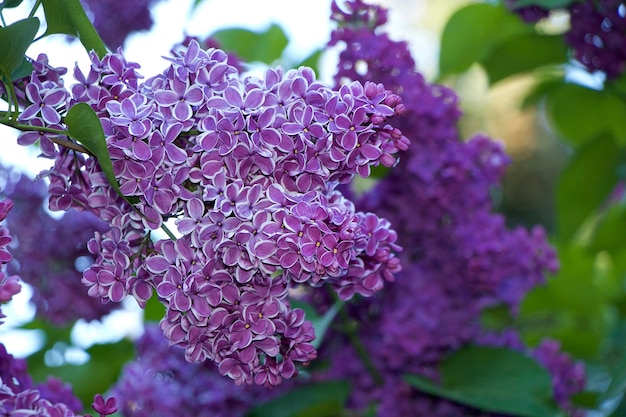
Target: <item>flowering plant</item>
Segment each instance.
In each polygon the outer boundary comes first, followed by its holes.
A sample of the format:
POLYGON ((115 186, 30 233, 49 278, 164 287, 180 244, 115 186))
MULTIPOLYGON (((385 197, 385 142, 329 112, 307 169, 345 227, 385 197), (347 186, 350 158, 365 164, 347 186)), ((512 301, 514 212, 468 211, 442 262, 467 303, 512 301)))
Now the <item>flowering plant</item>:
MULTIPOLYGON (((27 179, 8 176, 3 187, 12 200, 4 200, 0 213, 18 242, 13 252, 17 258, 39 257, 38 263, 11 264, 9 230, 0 228, 0 260, 7 270, 0 273, 2 302, 19 292, 18 277, 34 285, 39 318, 60 327, 76 319, 59 307, 58 291, 82 292, 80 316, 98 319, 123 300, 133 298, 141 308, 157 309, 158 328, 146 323, 144 336, 135 341, 138 356, 88 397, 98 415, 196 415, 206 410, 223 415, 300 415, 321 412, 327 415, 519 415, 532 416, 583 415, 582 403, 575 397, 585 386, 585 368, 559 349, 564 340, 546 339, 530 345, 527 331, 510 322, 495 330, 482 320, 500 310, 499 320, 525 318, 527 294, 560 268, 543 228, 506 227, 505 216, 493 212, 491 190, 498 185, 510 160, 499 143, 480 133, 463 141, 457 96, 449 87, 428 83, 416 67, 406 43, 393 41, 383 30, 388 10, 359 0, 333 2, 331 46, 342 46, 334 86, 321 82, 311 68, 269 68, 259 75, 245 74, 239 61, 215 45, 205 46, 193 38, 174 48, 161 73, 144 78, 140 64, 128 60, 122 49, 109 52, 77 0, 36 2, 29 16, 42 6, 48 27, 44 34, 74 34, 89 52, 89 68, 74 67, 70 82, 67 69, 52 67, 53 56, 26 57, 26 52, 39 30, 39 19, 29 17, 0 28, 0 51, 0 77, 7 107, 0 122, 19 131, 18 144, 37 147, 52 166, 38 176, 47 183, 48 209, 67 212, 61 220, 51 219, 42 208, 43 196, 27 179), (37 241, 35 237, 51 227, 82 243, 70 249, 37 241), (353 187, 354 180, 376 174, 376 185, 359 194, 353 187), (20 227, 19 218, 39 218, 33 229, 20 227), (85 261, 76 279, 75 260, 85 261), (6 213, 19 209, 14 222, 6 213), (46 271, 54 264, 59 277, 46 271), (510 365, 517 374, 500 371, 510 365), (501 388, 516 383, 516 391, 501 388)), ((0 404, 6 412, 73 415, 83 407, 57 379, 34 386, 21 361, 4 352, 0 404)), ((536 34, 501 5, 470 5, 452 17, 444 35, 441 68, 443 74, 464 70, 473 57, 450 58, 447 48, 473 39, 451 39, 471 14, 483 14, 513 22, 523 35, 536 34)), ((492 48, 480 57, 493 81, 530 68, 526 64, 493 70, 492 48)), ((3 2, 1 11, 21 3, 3 2)), ((537 67, 553 60, 533 62, 537 67)))

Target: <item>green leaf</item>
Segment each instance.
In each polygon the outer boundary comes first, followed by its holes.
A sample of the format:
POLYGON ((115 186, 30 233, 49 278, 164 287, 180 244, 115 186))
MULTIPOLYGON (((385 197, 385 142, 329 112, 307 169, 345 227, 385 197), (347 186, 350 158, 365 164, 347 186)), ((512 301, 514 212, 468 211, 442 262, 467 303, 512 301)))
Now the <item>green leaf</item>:
POLYGON ((27 77, 31 75, 33 71, 33 66, 31 62, 25 57, 24 57, 21 64, 15 69, 11 75, 11 79, 13 80, 17 80, 21 78, 27 77))
POLYGON ((577 149, 575 153, 561 174, 556 195, 557 215, 557 228, 558 236, 561 241, 566 241, 573 238, 582 225, 606 199, 617 183, 618 177, 618 168, 621 161, 621 151, 615 140, 610 136, 604 135, 589 141, 577 149))
POLYGON ((165 308, 164 304, 160 302, 156 293, 153 293, 152 297, 148 300, 144 309, 144 321, 159 322, 165 315, 165 308))
POLYGON ((592 138, 604 133, 612 133, 620 143, 626 144, 626 106, 622 100, 607 91, 600 91, 573 84, 565 84, 560 88, 552 90, 547 96, 546 109, 549 120, 556 131, 560 136, 574 145, 578 145, 592 138))
POLYGON ((620 250, 626 247, 626 233, 622 232, 626 229, 626 207, 620 206, 612 206, 602 214, 594 228, 589 245, 590 250, 597 252, 604 250, 609 251, 620 250))
POLYGON ((551 73, 549 72, 544 74, 537 74, 537 79, 535 83, 526 94, 520 106, 521 109, 527 109, 540 103, 553 90, 561 88, 565 83, 563 72, 555 73, 551 73))
POLYGON ((317 350, 319 348, 323 340, 325 334, 336 315, 343 306, 345 302, 339 300, 322 316, 319 315, 311 305, 299 300, 291 300, 290 303, 293 308, 301 308, 305 313, 306 319, 312 322, 315 332, 316 337, 312 344, 317 350))
POLYGON ((32 358, 29 362, 30 373, 35 381, 44 382, 50 374, 71 384, 77 397, 86 405, 91 403, 95 394, 106 392, 112 384, 116 382, 124 365, 135 357, 134 344, 126 339, 112 344, 97 344, 86 350, 90 357, 88 362, 78 366, 67 364, 56 367, 50 367, 34 364, 32 358))
POLYGON ((568 49, 563 40, 563 36, 549 36, 536 33, 523 33, 497 43, 491 48, 481 62, 487 73, 490 83, 493 84, 510 76, 530 71, 544 66, 565 63, 568 59, 568 49))
POLYGON ((562 349, 579 357, 591 358, 597 355, 604 339, 613 324, 613 318, 610 313, 613 307, 603 290, 596 281, 596 255, 590 253, 582 247, 561 245, 557 249, 561 266, 557 275, 549 279, 546 285, 536 287, 527 294, 521 304, 517 325, 526 344, 532 346, 547 337, 561 341, 562 349))
POLYGON ((308 384, 302 387, 289 391, 275 399, 255 407, 246 414, 246 417, 333 417, 342 415, 342 410, 350 392, 350 386, 347 382, 341 381, 328 381, 330 382, 308 384))
POLYGON ((0 27, 0 75, 4 81, 13 81, 12 74, 23 65, 26 51, 33 41, 39 28, 39 19, 35 17, 31 17, 16 22, 6 27, 0 27))
POLYGON ((269 64, 281 57, 282 54, 288 43, 288 39, 281 27, 273 23, 265 32, 254 32, 243 28, 226 29, 215 32, 210 37, 217 41, 221 49, 234 53, 243 60, 247 62, 261 62, 269 64))
POLYGON ((101 59, 107 53, 107 49, 102 40, 87 16, 79 0, 42 0, 46 21, 48 26, 45 35, 60 34, 65 34, 77 37, 83 45, 87 52, 94 50, 101 59))
POLYGON ((78 37, 78 34, 71 17, 64 6, 64 0, 42 0, 42 3, 47 26, 45 35, 60 34, 64 34, 76 37, 78 37))
POLYGON ((579 0, 517 0, 513 5, 514 8, 518 8, 530 6, 538 6, 549 9, 559 8, 563 8, 579 0))
POLYGON ((302 66, 312 68, 316 73, 320 72, 318 67, 320 58, 324 50, 318 49, 312 53, 302 61, 292 66, 292 68, 298 68, 302 66))
POLYGON ((553 417, 563 415, 552 402, 552 386, 550 373, 534 360, 517 351, 501 348, 471 346, 462 349, 445 358, 440 364, 441 385, 417 375, 407 375, 405 378, 408 383, 423 392, 461 403, 484 411, 528 417, 553 417))
POLYGON ((22 3, 23 0, 6 0, 1 3, 0 4, 0 10, 7 8, 14 8, 18 6, 22 3))
POLYGON ((532 33, 533 29, 526 25, 516 16, 512 14, 503 7, 489 4, 471 4, 456 11, 447 22, 442 34, 439 67, 440 76, 464 72, 474 63, 483 60, 490 52, 494 46, 514 35, 525 33, 532 33))
POLYGON ((116 178, 113 169, 102 126, 98 117, 92 108, 87 103, 77 103, 70 108, 66 116, 65 121, 70 135, 91 152, 96 158, 103 172, 111 185, 119 195, 125 198, 121 192, 116 178))

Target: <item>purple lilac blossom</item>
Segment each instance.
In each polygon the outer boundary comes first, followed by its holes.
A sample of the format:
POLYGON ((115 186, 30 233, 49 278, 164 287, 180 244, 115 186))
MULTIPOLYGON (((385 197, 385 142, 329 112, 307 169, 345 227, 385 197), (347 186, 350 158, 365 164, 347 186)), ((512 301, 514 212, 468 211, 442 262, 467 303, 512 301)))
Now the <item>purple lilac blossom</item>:
MULTIPOLYGON (((570 27, 564 34, 565 41, 572 49, 574 58, 579 62, 589 71, 603 71, 609 79, 614 79, 624 72, 626 64, 626 6, 622 0, 584 0, 572 2, 566 9, 569 14, 570 27)), ((516 8, 513 1, 507 1, 506 6, 528 23, 534 23, 549 15, 550 10, 537 6, 532 6, 516 8)))
MULTIPOLYGON (((334 5, 333 16, 340 26, 331 36, 331 45, 343 44, 336 79, 339 83, 366 79, 379 81, 401 96, 405 111, 398 121, 397 127, 412 138, 409 149, 401 155, 400 164, 357 202, 357 206, 389 220, 394 229, 400 231, 398 241, 404 249, 400 257, 404 269, 396 277, 396 282, 372 298, 362 300, 349 306, 350 317, 358 325, 358 335, 376 372, 371 372, 343 335, 330 333, 319 356, 331 362, 327 378, 348 378, 354 383, 349 405, 356 410, 366 410, 373 403, 378 404, 377 416, 434 415, 454 416, 480 414, 476 411, 419 393, 402 380, 402 375, 409 373, 437 377, 436 367, 442 357, 465 345, 479 342, 485 332, 480 323, 480 315, 484 307, 506 305, 514 315, 524 295, 532 288, 545 282, 545 273, 554 272, 558 267, 555 251, 547 244, 545 233, 541 228, 508 230, 502 216, 493 212, 489 189, 497 185, 509 160, 500 144, 481 134, 466 141, 461 139, 456 124, 461 115, 455 94, 444 86, 428 84, 417 71, 405 43, 391 41, 386 34, 375 30, 385 12, 361 1, 350 1, 346 12, 334 5), (361 21, 359 15, 373 20, 361 21)), ((553 374, 555 401, 571 412, 570 397, 584 386, 584 370, 547 341, 548 350, 536 356, 553 374)))
POLYGON ((207 413, 215 417, 240 417, 261 400, 266 401, 282 392, 281 388, 275 388, 270 391, 254 385, 237 386, 234 382, 222 377, 213 363, 190 363, 186 361, 184 350, 174 346, 170 346, 156 325, 147 325, 144 333, 136 342, 137 358, 125 366, 118 381, 111 389, 111 393, 118 401, 120 412, 126 417, 170 417, 200 415, 207 413))
POLYGON ((591 1, 587 0, 583 2, 574 2, 569 6, 570 20, 570 29, 565 35, 565 40, 574 49, 574 57, 579 61, 590 71, 603 71, 610 78, 616 78, 626 70, 626 6, 622 0, 607 0, 591 1))
MULTIPOLYGON (((19 277, 16 275, 7 275, 6 265, 12 260, 12 255, 8 250, 9 245, 13 240, 8 228, 2 223, 7 217, 14 205, 13 201, 6 199, 2 199, 0 202, 0 303, 4 303, 10 301, 14 295, 18 293, 21 289, 21 285, 19 283, 19 277)), ((1 319, 5 317, 0 308, 0 325, 3 323, 1 319)))
POLYGON ((159 0, 135 0, 131 1, 117 0, 80 0, 97 31, 107 46, 114 49, 123 46, 126 39, 131 33, 136 32, 149 30, 153 25, 153 21, 150 9, 159 0))
MULTIPOLYGON (((7 352, 4 345, 0 343, 0 414, 8 416, 72 417, 77 416, 89 417, 89 414, 80 414, 83 408, 79 399, 74 396, 71 386, 55 378, 50 378, 44 383, 34 385, 28 373, 26 360, 15 358, 7 352)), ((111 414, 111 411, 106 413, 100 413, 101 417, 111 414)))
POLYGON ((46 125, 77 102, 89 103, 101 120, 116 177, 124 194, 136 200, 132 206, 112 189, 94 158, 67 148, 53 148, 54 167, 41 174, 49 180, 50 209, 89 211, 111 226, 107 232, 97 232, 87 247, 97 260, 82 275, 90 296, 117 303, 130 294, 142 307, 154 292, 168 308, 160 326, 169 342, 185 349, 187 361, 201 362, 208 359, 216 363, 220 372, 241 384, 275 385, 298 374, 297 364, 306 364, 316 357, 313 328, 300 309, 291 309, 287 297, 290 289, 303 284, 315 287, 329 283, 343 300, 358 294, 370 297, 399 271, 397 236, 387 221, 369 213, 360 212, 336 189, 356 175, 369 176, 371 166, 396 164, 395 153, 408 147, 408 139, 388 122, 404 109, 399 98, 380 84, 353 82, 334 90, 316 80, 314 72, 304 67, 297 70, 268 69, 261 78, 241 75, 228 63, 227 54, 217 49, 202 50, 196 41, 167 60, 170 66, 161 74, 142 82, 138 64, 128 62, 119 51, 100 59, 93 53, 90 72, 74 71, 77 81, 69 93, 61 83, 44 85, 34 73, 27 98, 43 105, 47 112, 29 111, 21 122, 46 125), (177 239, 152 239, 152 232, 172 218, 181 236, 177 239))
POLYGON ((73 210, 66 213, 60 218, 53 218, 45 210, 47 187, 43 181, 33 181, 23 174, 11 175, 8 168, 0 167, 0 172, 6 174, 7 178, 4 193, 12 199, 15 209, 6 224, 13 230, 14 241, 12 245, 13 260, 8 266, 8 271, 19 276, 25 282, 33 286, 33 296, 31 300, 36 306, 38 316, 56 325, 67 325, 80 318, 90 321, 100 319, 112 310, 113 304, 105 304, 87 294, 81 280, 83 270, 94 262, 94 258, 87 249, 87 243, 95 231, 106 232, 108 226, 90 213, 73 210), (72 299, 72 308, 67 308, 67 299, 72 299))

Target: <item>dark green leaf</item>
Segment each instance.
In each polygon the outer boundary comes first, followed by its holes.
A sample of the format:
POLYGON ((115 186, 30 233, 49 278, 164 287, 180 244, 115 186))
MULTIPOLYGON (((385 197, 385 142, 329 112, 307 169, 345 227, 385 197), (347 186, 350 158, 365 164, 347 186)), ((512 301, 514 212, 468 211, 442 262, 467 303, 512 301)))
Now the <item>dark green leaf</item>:
POLYGON ((521 19, 507 11, 504 7, 487 4, 471 4, 456 11, 447 22, 441 38, 441 49, 439 63, 439 71, 441 75, 446 75, 464 72, 474 63, 483 60, 494 46, 514 35, 525 33, 532 33, 532 29, 522 23, 521 19))
POLYGON ((101 59, 107 52, 106 47, 87 16, 79 0, 42 0, 47 23, 46 35, 59 34, 65 34, 78 37, 78 38, 88 52, 94 50, 101 59))
POLYGON ((596 408, 599 404, 600 393, 593 391, 583 391, 573 395, 571 398, 572 403, 577 407, 589 409, 596 408))
POLYGON ((76 37, 78 37, 77 31, 72 21, 71 17, 64 6, 64 0, 42 0, 42 3, 46 20, 47 26, 45 34, 47 35, 58 34, 64 34, 76 37))
POLYGON ((615 140, 610 136, 601 136, 587 142, 577 150, 563 171, 559 180, 557 192, 557 221, 558 235, 562 242, 573 238, 582 225, 598 208, 606 199, 617 183, 618 177, 618 167, 621 161, 620 149, 615 140))
POLYGON ((21 65, 16 68, 11 75, 11 79, 13 80, 17 80, 21 78, 27 77, 31 75, 33 70, 33 66, 31 62, 30 62, 25 56, 22 61, 21 65))
POLYGON ((533 33, 523 33, 504 40, 494 45, 481 62, 486 71, 491 85, 510 76, 530 71, 544 66, 565 63, 568 59, 568 49, 563 40, 563 36, 550 36, 533 33))
POLYGON ((78 103, 71 107, 66 116, 65 121, 71 136, 91 152, 96 158, 103 172, 111 185, 120 196, 124 197, 121 193, 117 180, 114 173, 102 126, 98 117, 92 108, 87 103, 78 103))
POLYGON ((340 415, 350 391, 350 386, 347 382, 341 381, 330 381, 328 382, 311 384, 289 391, 275 399, 255 407, 246 414, 246 417, 335 417, 340 415))
POLYGON ((559 8, 563 8, 579 0, 517 0, 513 5, 513 7, 518 8, 530 6, 538 6, 549 9, 559 8))
POLYGON ((11 77, 14 72, 23 65, 26 51, 33 41, 39 28, 39 18, 33 17, 18 21, 6 27, 0 27, 0 75, 5 81, 12 80, 11 77))
POLYGON ((415 375, 407 375, 405 378, 409 384, 426 393, 458 402, 484 411, 528 417, 553 417, 562 415, 552 402, 552 386, 550 373, 534 360, 517 351, 501 348, 471 346, 459 350, 443 360, 440 364, 441 386, 423 377, 415 375))
POLYGON ((577 145, 603 133, 610 133, 621 143, 626 143, 626 106, 623 101, 607 91, 600 91, 573 84, 565 84, 561 88, 552 90, 547 97, 546 106, 547 114, 554 128, 559 135, 571 143, 577 145))
POLYGON ((6 0, 1 3, 0 4, 0 10, 7 8, 14 8, 18 6, 22 3, 23 0, 6 0))
POLYGON ((270 64, 281 56, 288 43, 288 39, 281 27, 273 23, 265 32, 255 32, 245 29, 236 28, 232 29, 226 29, 215 32, 210 37, 217 41, 221 49, 234 53, 243 60, 247 62, 261 62, 270 64))

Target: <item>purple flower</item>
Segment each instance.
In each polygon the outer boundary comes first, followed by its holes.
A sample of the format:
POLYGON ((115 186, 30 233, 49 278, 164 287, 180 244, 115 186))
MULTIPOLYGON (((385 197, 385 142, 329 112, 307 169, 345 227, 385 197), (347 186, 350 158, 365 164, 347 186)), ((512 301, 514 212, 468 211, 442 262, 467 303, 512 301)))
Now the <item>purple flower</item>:
POLYGON ((39 116, 46 125, 53 125, 57 124, 61 121, 61 117, 59 113, 59 108, 63 106, 67 99, 68 95, 66 90, 61 88, 45 88, 34 76, 27 85, 25 90, 27 98, 31 104, 20 113, 19 121, 29 121, 39 116))
POLYGON ((169 86, 172 90, 160 90, 155 93, 155 100, 160 106, 169 107, 173 107, 173 115, 176 120, 181 121, 189 120, 193 114, 192 106, 198 106, 204 101, 204 95, 200 86, 196 85, 191 85, 186 81, 181 81, 176 78, 171 80, 169 86))

